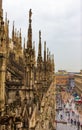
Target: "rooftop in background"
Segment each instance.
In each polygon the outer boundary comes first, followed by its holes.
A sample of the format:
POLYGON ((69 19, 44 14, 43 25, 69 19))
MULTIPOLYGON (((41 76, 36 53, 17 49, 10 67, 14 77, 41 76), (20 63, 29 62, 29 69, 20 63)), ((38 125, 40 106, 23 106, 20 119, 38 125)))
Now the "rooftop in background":
POLYGON ((75 73, 75 76, 79 76, 82 77, 82 71, 81 69, 79 73, 75 73))
POLYGON ((68 72, 65 70, 58 70, 58 72, 56 72, 56 75, 68 75, 68 72))
POLYGON ((80 70, 81 75, 82 74, 82 70, 80 70))

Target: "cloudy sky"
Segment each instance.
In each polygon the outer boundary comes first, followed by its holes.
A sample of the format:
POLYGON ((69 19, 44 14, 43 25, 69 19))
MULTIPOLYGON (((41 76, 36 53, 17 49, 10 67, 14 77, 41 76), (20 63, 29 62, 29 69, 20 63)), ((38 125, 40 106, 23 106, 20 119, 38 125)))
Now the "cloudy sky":
POLYGON ((31 8, 33 13, 32 18, 33 39, 36 43, 36 47, 37 49, 38 41, 38 33, 40 29, 42 33, 42 45, 45 40, 47 42, 47 46, 51 52, 52 53, 54 54, 55 58, 56 71, 59 69, 65 69, 68 71, 80 71, 81 68, 82 70, 82 41, 81 37, 82 33, 81 23, 82 25, 81 14, 82 13, 81 6, 81 0, 3 0, 3 4, 4 14, 4 16, 6 11, 8 14, 8 18, 10 22, 10 34, 13 20, 15 20, 15 27, 19 30, 21 26, 23 37, 26 37, 27 35, 28 21, 28 13, 30 8, 31 8))

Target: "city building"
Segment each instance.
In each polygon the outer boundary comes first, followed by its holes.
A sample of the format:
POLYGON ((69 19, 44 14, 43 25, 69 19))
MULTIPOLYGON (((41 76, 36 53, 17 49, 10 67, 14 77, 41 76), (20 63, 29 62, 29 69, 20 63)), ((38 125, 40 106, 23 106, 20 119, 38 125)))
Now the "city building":
POLYGON ((80 95, 82 98, 82 71, 81 69, 80 73, 74 75, 75 79, 75 90, 79 96, 80 95))
POLYGON ((74 74, 76 73, 72 72, 68 72, 69 78, 69 89, 73 89, 75 86, 75 81, 74 74))
POLYGON ((67 71, 63 70, 58 70, 58 73, 57 71, 55 75, 56 77, 56 86, 63 89, 67 87, 69 84, 69 76, 67 71))

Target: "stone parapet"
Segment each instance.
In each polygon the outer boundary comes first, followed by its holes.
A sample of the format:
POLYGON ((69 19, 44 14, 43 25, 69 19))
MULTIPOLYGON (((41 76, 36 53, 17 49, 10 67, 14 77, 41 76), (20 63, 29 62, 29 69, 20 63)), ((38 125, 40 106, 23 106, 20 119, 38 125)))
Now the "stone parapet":
POLYGON ((37 124, 35 130, 47 130, 45 129, 49 130, 53 130, 51 129, 55 128, 55 123, 54 125, 55 117, 55 84, 56 83, 52 82, 47 92, 44 96, 42 100, 41 105, 40 115, 39 115, 37 124))

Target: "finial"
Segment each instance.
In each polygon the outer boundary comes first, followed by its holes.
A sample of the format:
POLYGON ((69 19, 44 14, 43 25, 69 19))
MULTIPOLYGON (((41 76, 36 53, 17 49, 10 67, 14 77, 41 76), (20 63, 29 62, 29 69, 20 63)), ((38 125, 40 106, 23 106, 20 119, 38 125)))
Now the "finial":
POLYGON ((46 41, 44 41, 44 51, 46 51, 46 41))
POLYGON ((15 22, 13 20, 13 30, 12 30, 14 34, 14 24, 15 22))
POLYGON ((20 46, 22 44, 22 40, 21 33, 21 27, 20 29, 19 36, 20 42, 20 46))
POLYGON ((5 22, 7 22, 7 11, 5 14, 5 22))
POLYGON ((47 62, 49 59, 49 48, 47 48, 47 62))
POLYGON ((2 0, 0 0, 0 12, 2 9, 2 0))
POLYGON ((14 41, 15 32, 14 31, 14 20, 13 22, 12 33, 12 40, 14 41))
POLYGON ((44 62, 46 62, 46 41, 44 41, 44 62))
POLYGON ((53 69, 53 73, 55 71, 55 67, 54 58, 54 53, 52 56, 52 61, 53 69))
POLYGON ((41 31, 39 31, 39 46, 38 55, 40 55, 41 57, 42 53, 40 52, 42 52, 41 48, 42 50, 41 43, 41 31))
POLYGON ((24 51, 25 49, 25 36, 24 38, 24 51))
POLYGON ((41 44, 41 29, 39 32, 39 44, 41 44))
POLYGON ((20 30, 20 35, 19 33, 20 36, 20 40, 21 38, 21 27, 20 30))

